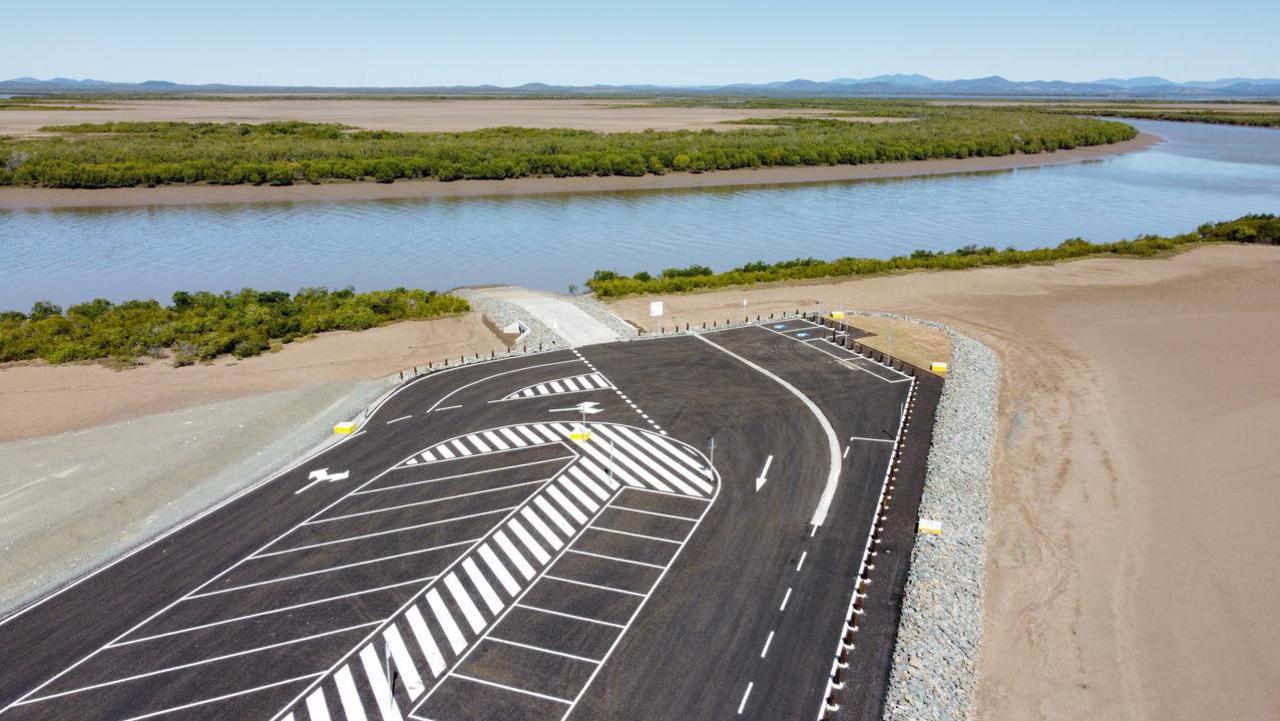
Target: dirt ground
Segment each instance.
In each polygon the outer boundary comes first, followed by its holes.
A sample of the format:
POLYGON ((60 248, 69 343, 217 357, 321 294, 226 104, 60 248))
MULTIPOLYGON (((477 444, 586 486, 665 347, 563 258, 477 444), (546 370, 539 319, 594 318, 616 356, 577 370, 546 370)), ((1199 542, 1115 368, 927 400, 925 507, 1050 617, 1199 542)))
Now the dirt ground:
MULTIPOLYGON (((1274 440, 1280 395, 1280 248, 1215 246, 1157 260, 1093 259, 1053 266, 990 269, 665 297, 669 317, 695 322, 741 316, 744 296, 752 314, 819 306, 895 311, 946 322, 994 348, 1002 360, 1001 432, 995 471, 978 716, 993 721, 1106 719, 1175 720, 1280 718, 1280 624, 1273 608, 1280 593, 1280 565, 1275 562, 1273 530, 1280 503, 1280 445, 1274 440)), ((612 309, 635 322, 647 323, 648 297, 615 302, 612 309)))
POLYGON ((473 354, 506 349, 475 312, 456 317, 424 321, 410 321, 359 332, 334 332, 283 347, 280 351, 238 361, 232 358, 177 369, 164 360, 120 371, 97 364, 51 366, 41 363, 0 365, 0 419, 0 443, 61 433, 217 401, 332 382, 381 378, 410 367, 473 354))
MULTIPOLYGON (((495 99, 404 100, 382 99, 307 99, 283 98, 263 100, 136 100, 93 103, 93 110, 7 110, 0 113, 0 135, 23 136, 39 135, 41 126, 85 123, 165 121, 258 123, 287 120, 341 124, 370 129, 422 132, 433 131, 463 131, 508 125, 537 128, 575 128, 607 132, 689 129, 728 129, 741 126, 724 125, 724 121, 752 118, 830 115, 824 109, 740 109, 700 107, 647 107, 644 101, 495 99)), ((897 118, 855 118, 864 123, 902 120, 897 118)))

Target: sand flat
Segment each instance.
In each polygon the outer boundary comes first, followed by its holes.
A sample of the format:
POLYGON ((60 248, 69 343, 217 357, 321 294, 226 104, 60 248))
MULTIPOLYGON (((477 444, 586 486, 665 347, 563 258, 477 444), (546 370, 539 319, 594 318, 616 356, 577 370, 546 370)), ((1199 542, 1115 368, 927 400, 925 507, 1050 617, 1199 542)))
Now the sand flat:
POLYGON ((339 331, 321 334, 312 340, 285 345, 281 351, 240 360, 228 356, 211 363, 174 369, 169 361, 155 361, 122 371, 94 363, 52 366, 40 362, 0 364, 0 418, 12 419, 0 428, 0 443, 63 433, 224 400, 342 381, 380 378, 416 366, 464 355, 506 350, 504 346, 475 312, 456 317, 404 322, 359 332, 339 331))
MULTIPOLYGON (((744 297, 752 314, 820 304, 902 312, 947 322, 993 347, 1003 361, 1000 435, 994 480, 978 717, 993 720, 1280 718, 1280 624, 1273 610, 1280 593, 1280 564, 1274 563, 1274 521, 1280 510, 1280 446, 1274 435, 1280 404, 1280 248, 1213 246, 1158 260, 1092 259, 1050 266, 937 273, 667 297, 668 318, 695 322, 741 316, 744 297)), ((613 309, 633 321, 648 325, 646 297, 616 302, 613 309)))
MULTIPOLYGON (((0 110, 0 135, 21 136, 40 135, 43 126, 85 123, 164 121, 259 123, 290 120, 348 125, 360 128, 408 132, 463 131, 502 126, 541 128, 572 128, 605 132, 655 130, 705 129, 724 130, 742 126, 724 125, 729 121, 753 118, 830 116, 832 111, 818 108, 769 109, 765 108, 670 107, 649 106, 649 101, 497 99, 408 100, 404 99, 314 99, 280 98, 253 100, 233 99, 204 99, 104 101, 93 104, 94 110, 0 110)), ((843 118, 871 123, 901 120, 897 118, 843 118)))

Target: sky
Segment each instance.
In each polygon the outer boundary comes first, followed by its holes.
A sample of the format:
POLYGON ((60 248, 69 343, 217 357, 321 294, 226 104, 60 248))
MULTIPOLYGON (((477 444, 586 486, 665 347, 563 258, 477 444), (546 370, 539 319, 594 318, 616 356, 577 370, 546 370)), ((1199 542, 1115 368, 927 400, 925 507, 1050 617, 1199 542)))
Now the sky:
POLYGON ((687 85, 871 76, 884 73, 921 73, 941 80, 999 75, 1015 80, 1048 79, 1078 81, 1158 74, 1176 81, 1237 77, 1280 77, 1280 11, 1273 0, 1072 0, 877 1, 851 0, 773 2, 701 0, 631 2, 542 0, 536 2, 405 0, 346 1, 228 0, 212 3, 65 0, 55 4, 0 0, 0 78, 65 76, 120 81, 164 80, 191 83, 357 86, 516 85, 524 82, 687 85))

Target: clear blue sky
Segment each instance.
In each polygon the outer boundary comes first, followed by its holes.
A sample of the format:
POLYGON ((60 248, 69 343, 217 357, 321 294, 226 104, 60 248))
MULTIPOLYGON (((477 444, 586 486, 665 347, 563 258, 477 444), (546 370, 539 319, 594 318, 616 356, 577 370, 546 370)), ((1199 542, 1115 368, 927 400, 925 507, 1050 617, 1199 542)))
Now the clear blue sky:
POLYGON ((943 79, 1001 74, 1012 79, 1090 80, 1106 76, 1160 75, 1174 80, 1211 79, 1225 76, 1280 77, 1280 7, 1275 0, 1076 0, 1072 2, 1023 0, 868 2, 861 0, 758 2, 751 0, 656 0, 623 4, 606 1, 538 0, 534 2, 261 0, 202 3, 71 0, 58 3, 0 0, 0 78, 68 76, 127 81, 161 79, 192 83, 355 85, 517 84, 532 81, 566 84, 617 83, 710 84, 916 72, 943 79))

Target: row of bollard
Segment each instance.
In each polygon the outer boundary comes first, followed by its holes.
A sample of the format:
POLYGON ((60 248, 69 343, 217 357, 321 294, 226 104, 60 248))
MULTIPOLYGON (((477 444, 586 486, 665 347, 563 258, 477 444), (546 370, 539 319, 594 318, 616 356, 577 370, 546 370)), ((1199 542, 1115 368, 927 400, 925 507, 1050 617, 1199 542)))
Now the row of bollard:
MULTIPOLYGON (((429 361, 427 369, 421 369, 417 366, 413 366, 410 372, 410 378, 415 378, 422 373, 429 374, 437 370, 433 361, 429 361)), ((465 365, 468 361, 466 355, 460 355, 457 363, 454 367, 465 365)), ((528 344, 521 344, 519 354, 526 354, 530 353, 528 344)), ((505 351, 505 358, 516 354, 515 345, 505 351)), ((445 358, 438 368, 442 370, 450 367, 449 359, 445 358)), ((484 360, 481 353, 475 353, 471 362, 479 362, 484 360)), ((544 343, 539 343, 535 352, 539 353, 544 351, 544 343)), ((489 361, 497 358, 496 350, 491 350, 489 361)), ((406 376, 406 370, 401 370, 398 377, 403 381, 406 376)), ((552 346, 557 345, 553 341, 552 346)))
POLYGON ((917 383, 912 382, 901 422, 902 426, 894 447, 885 487, 881 497, 870 538, 867 554, 856 581, 854 593, 842 631, 839 647, 832 665, 821 714, 819 718, 823 721, 833 721, 840 708, 837 692, 845 688, 849 665, 849 659, 856 647, 855 640, 865 608, 865 603, 872 580, 871 572, 875 570, 874 560, 878 555, 879 547, 882 543, 887 515, 890 508, 917 396, 917 383))

